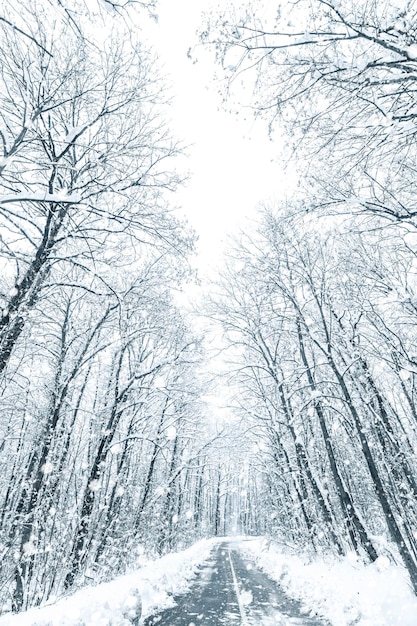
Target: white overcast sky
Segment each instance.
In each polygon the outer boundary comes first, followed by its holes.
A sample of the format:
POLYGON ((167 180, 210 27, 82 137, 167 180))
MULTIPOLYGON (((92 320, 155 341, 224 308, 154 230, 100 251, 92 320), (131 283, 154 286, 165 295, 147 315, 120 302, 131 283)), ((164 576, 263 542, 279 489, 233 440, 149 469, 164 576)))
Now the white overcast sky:
MULTIPOLYGON (((217 268, 222 265, 222 252, 227 236, 245 225, 245 217, 252 217, 259 202, 281 194, 280 190, 286 186, 285 177, 276 159, 279 148, 268 139, 265 126, 255 124, 251 113, 230 114, 222 109, 218 88, 213 79, 213 74, 218 70, 211 55, 198 51, 198 63, 193 64, 187 56, 188 49, 198 43, 196 31, 201 27, 201 12, 209 10, 213 0, 158 0, 158 22, 144 28, 159 56, 172 87, 174 99, 171 111, 174 132, 190 146, 187 166, 192 176, 186 188, 178 192, 176 201, 199 236, 197 266, 202 282, 202 293, 206 291, 208 283, 203 279, 215 276, 217 268)), ((216 421, 231 421, 230 411, 227 407, 229 391, 218 381, 216 391, 205 397, 211 408, 211 413, 216 421)), ((182 305, 202 298, 200 288, 188 285, 182 305)), ((211 335, 210 346, 215 354, 223 345, 222 340, 211 335)), ((213 370, 221 369, 222 355, 215 355, 213 370)), ((193 318, 196 328, 205 328, 206 320, 193 318)), ((226 4, 228 0, 217 0, 217 4, 226 4)))
POLYGON ((209 10, 212 0, 159 0, 158 9, 159 18, 158 23, 145 28, 159 55, 173 88, 174 100, 172 111, 174 132, 190 146, 188 166, 192 177, 186 188, 179 192, 177 200, 182 207, 190 223, 199 235, 198 249, 199 253, 198 265, 201 270, 218 264, 221 256, 222 243, 227 233, 235 231, 243 224, 245 216, 252 214, 257 203, 272 196, 282 185, 283 176, 277 162, 272 162, 278 150, 267 137, 265 128, 254 124, 251 114, 246 115, 234 115, 221 110, 221 100, 212 76, 216 69, 213 59, 202 52, 198 53, 199 63, 193 64, 187 56, 187 50, 197 43, 196 32, 201 24, 201 11, 209 10))

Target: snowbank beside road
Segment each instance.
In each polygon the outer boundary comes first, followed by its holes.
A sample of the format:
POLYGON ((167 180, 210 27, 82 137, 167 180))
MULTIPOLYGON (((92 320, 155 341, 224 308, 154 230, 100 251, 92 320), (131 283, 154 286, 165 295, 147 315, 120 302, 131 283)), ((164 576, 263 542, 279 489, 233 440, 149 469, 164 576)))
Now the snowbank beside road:
POLYGON ((198 565, 208 557, 216 539, 201 541, 184 551, 167 555, 150 563, 133 573, 119 577, 111 582, 85 588, 52 604, 16 615, 7 614, 0 618, 0 626, 110 626, 132 626, 134 614, 140 597, 144 616, 150 615, 161 608, 165 608, 174 604, 172 596, 186 591, 198 565))
POLYGON ((305 609, 313 615, 317 615, 327 618, 333 626, 417 626, 417 599, 410 589, 407 574, 403 568, 391 564, 386 557, 382 557, 372 564, 364 565, 354 557, 330 561, 318 560, 308 563, 298 556, 285 554, 275 545, 269 546, 261 539, 242 542, 242 551, 272 578, 280 583, 288 595, 301 600, 305 609))

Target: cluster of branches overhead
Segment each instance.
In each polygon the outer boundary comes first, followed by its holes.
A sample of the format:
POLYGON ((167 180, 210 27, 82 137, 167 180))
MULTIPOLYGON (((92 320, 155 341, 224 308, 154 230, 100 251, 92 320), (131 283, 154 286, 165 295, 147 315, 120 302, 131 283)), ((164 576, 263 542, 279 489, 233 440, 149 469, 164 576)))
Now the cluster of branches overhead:
POLYGON ((298 162, 302 162, 301 175, 309 179, 318 195, 317 203, 337 205, 339 210, 347 204, 362 211, 377 213, 389 219, 408 220, 416 214, 414 170, 417 109, 416 105, 417 45, 416 21, 417 9, 415 2, 362 2, 356 3, 319 0, 307 2, 302 1, 280 5, 270 16, 261 2, 252 2, 234 14, 211 19, 201 39, 215 46, 218 58, 227 74, 228 94, 242 97, 241 85, 253 84, 253 98, 249 104, 272 125, 279 123, 284 125, 298 162))
MULTIPOLYGON (((130 9, 146 9, 149 15, 156 19, 157 0, 149 0, 145 1, 137 0, 94 0, 92 3, 87 0, 49 0, 50 9, 54 12, 58 11, 58 15, 65 19, 66 26, 76 31, 79 35, 83 33, 85 15, 89 16, 102 17, 105 13, 116 16, 128 17, 130 9)), ((0 21, 12 29, 21 36, 30 40, 47 53, 52 54, 45 46, 41 36, 33 26, 30 20, 25 19, 24 16, 15 14, 16 4, 9 0, 5 0, 2 7, 3 11, 0 15, 0 21)))

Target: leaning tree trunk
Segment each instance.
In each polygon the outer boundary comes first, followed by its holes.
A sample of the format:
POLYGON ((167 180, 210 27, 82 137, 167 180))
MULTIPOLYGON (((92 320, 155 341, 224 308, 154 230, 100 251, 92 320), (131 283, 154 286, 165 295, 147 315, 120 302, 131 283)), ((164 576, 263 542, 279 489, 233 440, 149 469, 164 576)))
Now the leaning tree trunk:
MULTIPOLYGON (((387 527, 392 540, 397 546, 410 577, 411 583, 415 592, 417 593, 417 564, 408 548, 399 525, 396 520, 395 513, 392 507, 386 490, 380 475, 369 444, 358 412, 351 396, 343 375, 340 371, 333 357, 332 343, 330 339, 330 334, 323 311, 318 298, 317 294, 313 291, 316 302, 318 306, 326 338, 326 347, 322 351, 340 387, 347 407, 353 419, 360 443, 365 461, 371 477, 377 497, 383 511, 387 527)), ((301 327, 299 319, 298 322, 301 333, 301 327)))
MULTIPOLYGON (((378 554, 371 541, 364 526, 361 521, 352 498, 347 490, 343 479, 339 471, 332 444, 330 435, 328 431, 322 403, 319 399, 314 399, 314 407, 319 423, 324 441, 326 451, 341 508, 347 523, 349 536, 356 551, 358 551, 359 545, 362 547, 372 561, 374 561, 378 558, 378 554)), ((297 329, 301 359, 305 368, 308 381, 311 389, 314 394, 318 391, 306 354, 300 319, 297 317, 297 329)))

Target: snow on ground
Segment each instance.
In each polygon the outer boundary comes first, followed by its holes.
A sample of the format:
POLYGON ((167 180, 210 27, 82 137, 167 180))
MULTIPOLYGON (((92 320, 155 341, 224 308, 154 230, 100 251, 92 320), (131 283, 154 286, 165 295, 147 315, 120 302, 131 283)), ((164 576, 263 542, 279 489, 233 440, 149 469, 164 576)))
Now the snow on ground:
MULTIPOLYGON (((239 542, 243 553, 280 584, 290 596, 300 599, 308 613, 326 618, 332 626, 417 626, 417 599, 410 589, 405 568, 391 564, 385 556, 370 565, 365 565, 353 557, 342 559, 318 559, 311 561, 286 552, 278 545, 270 544, 261 538, 252 539, 240 537, 233 540, 239 542)), ((139 598, 143 605, 143 616, 145 617, 174 604, 173 596, 188 591, 197 566, 207 559, 213 546, 219 539, 201 541, 184 551, 168 555, 150 563, 130 574, 119 577, 111 582, 85 588, 52 604, 17 615, 8 614, 0 618, 0 626, 132 626, 139 598)))
POLYGON ((313 615, 318 615, 328 619, 333 626, 417 626, 417 599, 410 589, 409 579, 404 568, 390 563, 387 557, 380 557, 375 563, 365 565, 354 557, 336 560, 317 559, 309 562, 295 555, 285 554, 278 545, 269 545, 263 538, 242 542, 242 551, 272 578, 280 583, 288 595, 301 600, 305 609, 313 615))
POLYGON ((197 566, 208 557, 216 539, 200 541, 187 550, 167 555, 146 565, 133 573, 118 577, 112 582, 100 584, 94 587, 87 587, 68 597, 59 600, 52 604, 16 615, 8 614, 0 618, 0 626, 110 626, 132 626, 134 616, 137 612, 138 598, 141 598, 144 618, 158 610, 174 605, 172 596, 187 591, 197 566))

